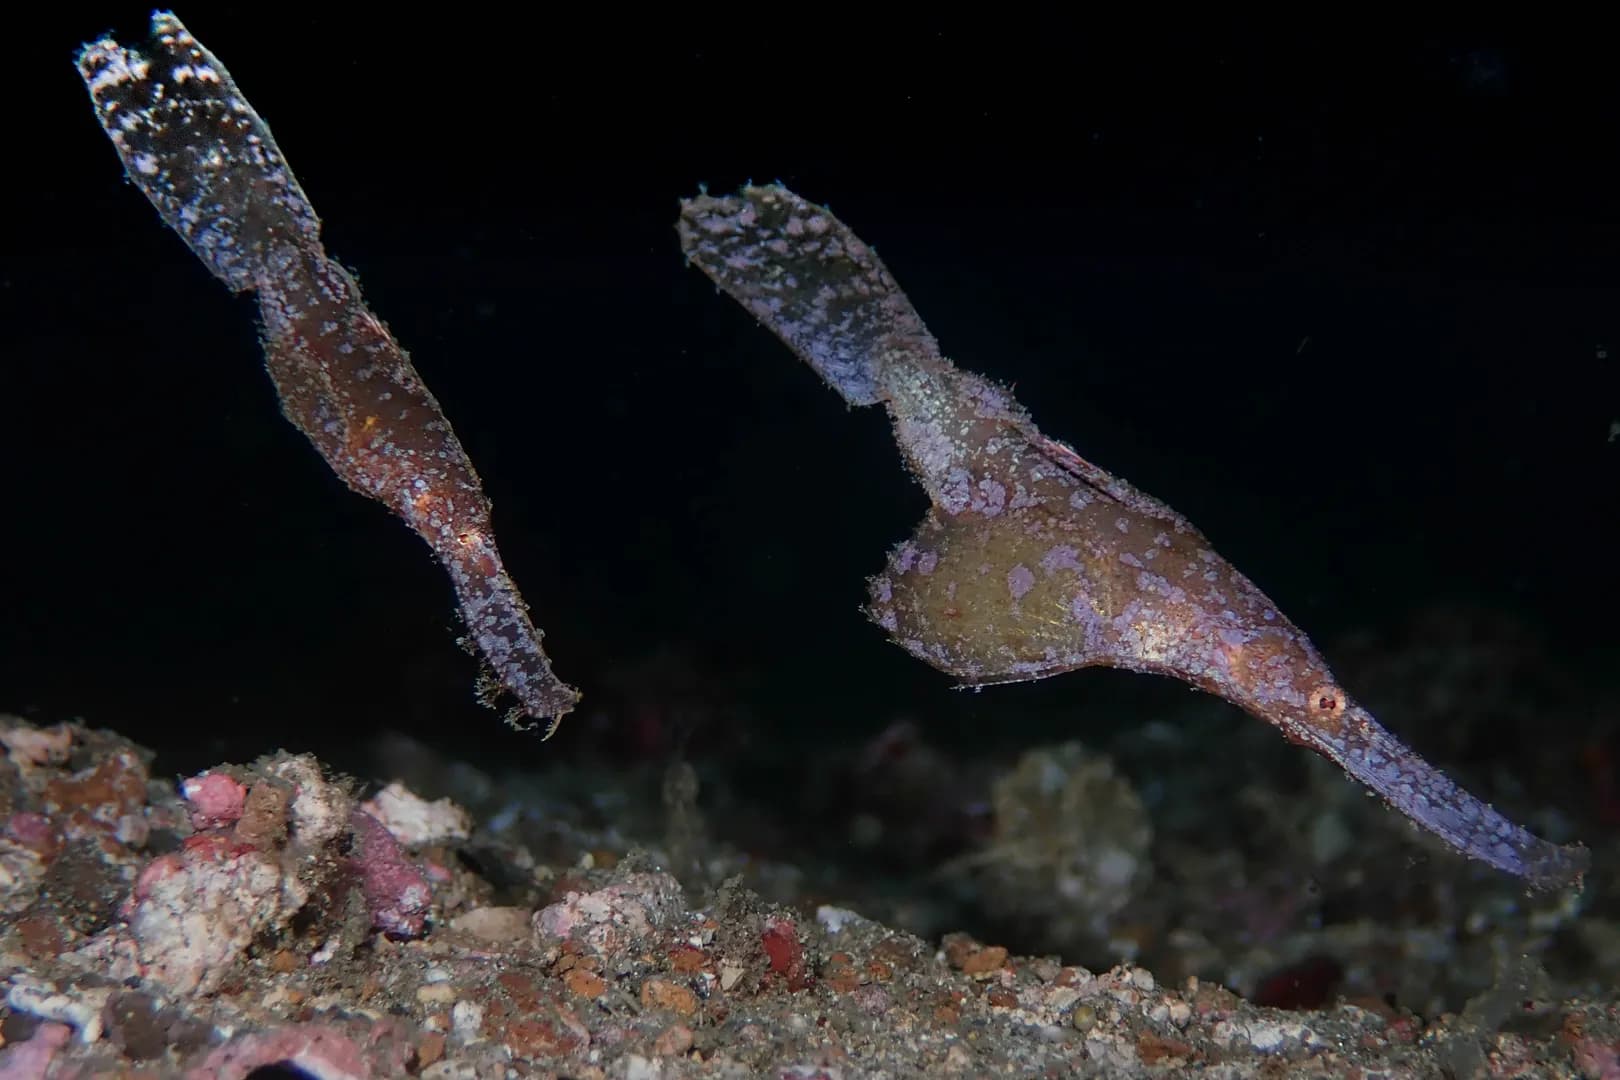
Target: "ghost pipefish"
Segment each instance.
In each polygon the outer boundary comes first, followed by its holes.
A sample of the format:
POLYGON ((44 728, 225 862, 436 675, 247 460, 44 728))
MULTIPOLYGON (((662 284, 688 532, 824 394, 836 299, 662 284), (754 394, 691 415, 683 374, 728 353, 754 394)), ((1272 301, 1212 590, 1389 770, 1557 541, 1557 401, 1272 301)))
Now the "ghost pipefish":
POLYGON ((737 196, 684 199, 677 228, 686 257, 782 340, 851 405, 885 405, 904 459, 933 504, 912 537, 892 550, 885 571, 871 578, 868 613, 909 653, 971 686, 1041 678, 1088 666, 1108 666, 1175 677, 1232 702, 1332 761, 1452 848, 1544 889, 1579 883, 1590 862, 1587 850, 1538 838, 1463 790, 1390 734, 1344 692, 1308 638, 1176 512, 1044 435, 1006 389, 950 363, 875 253, 829 212, 776 185, 745 187, 737 196))
POLYGON ((428 543, 451 578, 471 644, 481 653, 494 677, 480 681, 491 692, 497 685, 517 700, 507 719, 517 727, 522 716, 549 721, 547 735, 578 700, 579 693, 554 676, 526 607, 496 549, 488 501, 470 459, 407 355, 363 300, 354 278, 328 256, 320 238, 320 222, 272 136, 219 61, 170 13, 153 14, 149 55, 104 38, 83 47, 77 62, 98 118, 125 165, 128 176, 205 265, 235 293, 254 292, 259 303, 267 367, 286 414, 349 487, 388 506, 428 543))

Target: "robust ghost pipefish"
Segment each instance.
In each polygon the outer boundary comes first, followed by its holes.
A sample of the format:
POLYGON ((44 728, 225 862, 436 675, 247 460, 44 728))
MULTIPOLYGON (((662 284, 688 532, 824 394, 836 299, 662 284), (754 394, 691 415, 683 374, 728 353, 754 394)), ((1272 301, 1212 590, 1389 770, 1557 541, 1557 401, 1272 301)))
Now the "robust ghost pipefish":
POLYGON ((1109 666, 1175 677, 1230 701, 1326 757, 1448 845, 1542 889, 1578 883, 1590 860, 1585 847, 1556 845, 1529 833, 1459 787, 1390 734, 1346 694, 1310 641, 1182 516, 1041 433, 1006 389, 951 364, 877 256, 838 219, 780 186, 748 187, 736 196, 684 199, 677 228, 687 258, 781 339, 851 405, 884 405, 903 456, 933 504, 913 536, 891 551, 886 570, 871 579, 868 613, 909 653, 971 686, 1035 679, 1090 666, 1109 666))
POLYGON ((267 367, 287 415, 349 487, 388 506, 429 544, 452 580, 471 645, 481 653, 499 687, 517 700, 508 721, 523 716, 549 721, 548 735, 580 695, 554 676, 524 602, 504 568, 494 540, 489 504, 469 458, 405 352, 363 300, 354 278, 327 255, 320 237, 320 222, 266 125, 245 99, 224 67, 171 13, 154 13, 149 56, 106 37, 84 47, 77 62, 98 118, 124 162, 128 176, 205 265, 235 293, 253 292, 259 303, 267 367))

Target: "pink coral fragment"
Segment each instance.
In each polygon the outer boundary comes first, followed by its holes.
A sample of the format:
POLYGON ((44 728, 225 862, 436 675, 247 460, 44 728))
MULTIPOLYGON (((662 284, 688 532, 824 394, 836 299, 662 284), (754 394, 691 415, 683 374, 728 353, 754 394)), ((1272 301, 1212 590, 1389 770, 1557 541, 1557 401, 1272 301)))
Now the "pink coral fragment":
POLYGON ((417 937, 423 933, 432 895, 430 883, 422 873, 406 856, 397 841, 384 825, 371 815, 358 809, 351 813, 350 822, 356 844, 356 854, 353 865, 376 928, 394 937, 417 937))
POLYGON ((0 1050, 0 1080, 42 1080, 48 1075, 53 1058, 70 1040, 72 1029, 66 1024, 51 1022, 40 1024, 28 1039, 0 1050))
POLYGON ((195 829, 210 829, 233 823, 242 817, 246 794, 246 787, 222 772, 206 772, 181 782, 181 794, 188 801, 191 823, 195 829))
POLYGON ((387 1025, 379 1025, 361 1042, 332 1025, 309 1024, 239 1035, 211 1052, 204 1060, 186 1073, 187 1077, 246 1078, 259 1070, 278 1066, 324 1080, 357 1080, 368 1077, 406 1074, 408 1040, 388 1036, 397 1034, 387 1025))

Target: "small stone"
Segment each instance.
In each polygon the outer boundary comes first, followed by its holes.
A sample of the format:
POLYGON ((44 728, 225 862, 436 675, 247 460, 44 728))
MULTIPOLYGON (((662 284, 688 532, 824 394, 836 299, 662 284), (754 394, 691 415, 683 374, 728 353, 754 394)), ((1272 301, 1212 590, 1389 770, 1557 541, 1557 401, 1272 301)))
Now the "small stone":
POLYGON ((456 1000, 456 991, 453 985, 446 983, 434 983, 419 987, 415 995, 418 1002, 424 1005, 437 1004, 448 1004, 456 1000))
POLYGON ((697 1007, 696 995, 689 989, 664 979, 651 978, 644 981, 641 987, 640 998, 643 1007, 665 1009, 686 1016, 696 1015, 697 1007))
POLYGON ((999 946, 980 948, 963 959, 961 969, 964 974, 976 978, 984 978, 1001 969, 1006 963, 1008 956, 1007 948, 999 946))
POLYGON ((564 982, 570 991, 584 998, 594 999, 599 997, 607 991, 607 981, 596 973, 582 968, 576 968, 569 971, 564 978, 564 982))
POLYGON ((402 782, 395 780, 360 807, 379 820, 400 843, 408 847, 416 847, 468 838, 472 821, 467 812, 446 797, 430 802, 413 793, 402 782))
POLYGON ((112 995, 103 1010, 103 1016, 109 1041, 135 1061, 151 1060, 162 1056, 168 1044, 167 1029, 173 1018, 164 1013, 155 999, 146 993, 130 991, 119 991, 112 995))
POLYGON ((249 846, 267 849, 281 847, 287 835, 290 792, 281 784, 267 780, 255 784, 247 792, 232 836, 238 841, 249 846))
POLYGON ((1071 1024, 1077 1031, 1088 1032, 1096 1026, 1098 1017, 1095 1008, 1087 1004, 1081 1004, 1076 1007, 1071 1014, 1071 1024))
POLYGON ((417 1045, 416 1056, 416 1063, 418 1067, 424 1069, 433 1065, 443 1058, 445 1049, 446 1038, 442 1033, 430 1032, 423 1036, 417 1045))
POLYGON ((53 959, 66 948, 67 940, 63 927, 57 918, 45 914, 36 914, 19 918, 13 926, 23 953, 35 960, 53 959))
POLYGON ((509 1023, 505 1030, 505 1041, 516 1055, 530 1058, 558 1056, 571 1053, 588 1045, 590 1041, 590 1032, 573 1012, 550 998, 537 1002, 536 1011, 509 1023))
POLYGON ((676 1024, 661 1032, 654 1042, 653 1047, 654 1053, 661 1056, 683 1056, 691 1050, 694 1042, 694 1035, 690 1028, 681 1024, 676 1024))
POLYGON ((70 756, 73 738, 70 730, 63 723, 49 729, 35 728, 27 725, 18 716, 0 715, 0 725, 15 722, 16 726, 0 726, 0 745, 4 746, 12 760, 20 765, 40 766, 65 764, 70 756))
POLYGON ((829 957, 827 965, 823 972, 823 982, 831 990, 838 993, 851 993, 860 986, 860 977, 849 954, 840 952, 829 957))
POLYGON ((694 974, 702 970, 708 960, 702 950, 696 947, 684 943, 675 946, 670 955, 670 969, 674 972, 680 974, 694 974))
POLYGON ((450 928, 478 939, 499 944, 506 942, 522 941, 530 935, 530 913, 523 907, 477 907, 470 911, 461 913, 450 920, 450 928))
POLYGON ((461 1041, 468 1042, 478 1038, 484 1021, 485 1011, 484 1007, 470 1000, 464 999, 456 1002, 450 1014, 454 1032, 461 1041))

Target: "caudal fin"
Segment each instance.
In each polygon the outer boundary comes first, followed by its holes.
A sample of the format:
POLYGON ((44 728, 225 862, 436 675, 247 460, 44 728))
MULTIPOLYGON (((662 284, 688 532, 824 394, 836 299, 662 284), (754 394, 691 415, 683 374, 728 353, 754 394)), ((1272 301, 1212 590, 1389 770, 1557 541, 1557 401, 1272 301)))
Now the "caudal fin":
POLYGON ((83 47, 77 63, 100 121, 117 149, 130 178, 215 275, 237 292, 255 288, 274 244, 318 243, 319 221, 266 126, 242 95, 224 67, 172 14, 158 12, 152 18, 149 54, 104 38, 83 47))
POLYGON ((737 195, 722 197, 700 196, 682 201, 678 230, 685 255, 779 337, 852 405, 870 405, 885 399, 881 369, 884 355, 895 350, 938 357, 937 344, 876 254, 834 216, 778 185, 745 187, 737 195))

